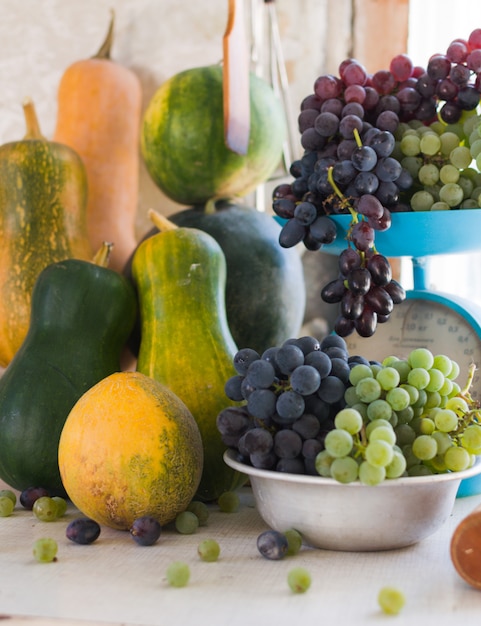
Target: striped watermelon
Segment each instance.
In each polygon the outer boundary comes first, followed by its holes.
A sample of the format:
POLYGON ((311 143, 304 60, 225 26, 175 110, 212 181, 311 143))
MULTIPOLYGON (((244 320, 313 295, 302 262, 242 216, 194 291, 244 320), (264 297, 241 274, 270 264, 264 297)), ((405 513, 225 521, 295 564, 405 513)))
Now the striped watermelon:
POLYGON ((286 133, 286 122, 281 104, 270 85, 252 73, 250 78, 251 123, 249 145, 246 155, 239 155, 226 148, 224 139, 222 66, 216 65, 194 68, 178 73, 161 85, 150 101, 143 117, 141 132, 141 151, 148 171, 153 180, 166 196, 179 203, 187 205, 202 204, 213 198, 229 198, 246 195, 267 179, 279 165, 286 133))

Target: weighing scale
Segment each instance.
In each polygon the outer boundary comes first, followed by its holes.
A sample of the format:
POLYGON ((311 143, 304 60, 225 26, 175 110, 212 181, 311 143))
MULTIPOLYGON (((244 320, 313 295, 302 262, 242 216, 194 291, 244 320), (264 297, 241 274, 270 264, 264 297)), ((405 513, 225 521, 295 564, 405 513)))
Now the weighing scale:
MULTIPOLYGON (((445 354, 457 362, 460 367, 460 374, 456 380, 461 387, 466 383, 470 365, 474 363, 477 368, 481 368, 481 307, 470 301, 450 294, 433 291, 428 288, 429 265, 434 255, 473 252, 481 249, 481 209, 464 209, 430 212, 393 213, 391 229, 376 233, 375 244, 377 251, 387 257, 411 257, 413 265, 413 289, 407 291, 406 300, 395 306, 388 322, 378 325, 373 337, 363 338, 355 333, 345 338, 350 354, 358 354, 370 359, 381 360, 391 354, 404 359, 413 348, 426 347, 434 354, 445 354)), ((338 254, 346 247, 346 235, 351 223, 351 215, 331 216, 337 227, 337 239, 321 249, 327 253, 338 254)), ((481 492, 481 477, 475 477, 462 482, 458 495, 468 495, 481 492)), ((476 370, 470 391, 473 399, 481 401, 481 372, 476 370)))

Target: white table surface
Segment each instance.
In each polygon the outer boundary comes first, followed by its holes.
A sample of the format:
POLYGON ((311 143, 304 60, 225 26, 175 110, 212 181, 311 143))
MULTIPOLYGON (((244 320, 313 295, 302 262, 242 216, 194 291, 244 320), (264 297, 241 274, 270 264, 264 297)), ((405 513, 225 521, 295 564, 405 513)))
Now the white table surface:
POLYGON ((170 626, 192 624, 197 626, 318 625, 361 625, 395 624, 399 626, 473 626, 481 623, 481 592, 470 587, 459 577, 450 560, 449 543, 456 525, 481 502, 481 495, 457 499, 451 517, 435 534, 414 546, 395 551, 368 553, 333 552, 303 547, 298 555, 278 561, 265 560, 256 549, 256 537, 267 528, 254 507, 252 495, 248 487, 241 492, 241 508, 235 514, 222 513, 213 505, 208 524, 192 535, 180 535, 173 530, 164 530, 158 543, 149 547, 137 546, 127 533, 104 528, 97 542, 88 546, 74 544, 65 538, 66 525, 79 513, 70 506, 65 518, 48 523, 38 521, 18 504, 12 517, 0 518, 0 617, 11 617, 4 622, 10 626, 61 626, 113 624, 118 625, 170 626), (406 594, 406 606, 396 617, 383 615, 377 604, 377 593, 383 585, 395 585, 406 594), (46 564, 37 563, 32 556, 33 541, 42 536, 54 537, 59 543, 58 561, 46 564), (185 560, 191 567, 191 580, 186 588, 170 588, 165 579, 166 566, 173 560, 185 560), (286 577, 289 569, 299 564, 309 569, 313 582, 307 593, 296 595, 287 586, 286 577), (214 537, 221 546, 221 558, 215 563, 201 562, 196 553, 200 539, 214 537))

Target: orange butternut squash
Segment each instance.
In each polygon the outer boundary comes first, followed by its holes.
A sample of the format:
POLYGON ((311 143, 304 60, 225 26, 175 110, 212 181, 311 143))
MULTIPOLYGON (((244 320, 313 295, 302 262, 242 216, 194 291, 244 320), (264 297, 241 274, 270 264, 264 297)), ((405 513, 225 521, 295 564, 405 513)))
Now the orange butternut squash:
POLYGON ((140 81, 135 73, 128 68, 113 61, 110 56, 114 29, 114 12, 111 20, 106 38, 96 55, 88 59, 76 61, 66 69, 60 80, 57 98, 58 108, 54 139, 71 147, 79 154, 86 168, 88 183, 87 224, 89 238, 93 249, 98 249, 104 240, 114 243, 109 267, 120 272, 136 245, 135 226, 138 198, 140 150, 139 141, 142 96, 140 81))

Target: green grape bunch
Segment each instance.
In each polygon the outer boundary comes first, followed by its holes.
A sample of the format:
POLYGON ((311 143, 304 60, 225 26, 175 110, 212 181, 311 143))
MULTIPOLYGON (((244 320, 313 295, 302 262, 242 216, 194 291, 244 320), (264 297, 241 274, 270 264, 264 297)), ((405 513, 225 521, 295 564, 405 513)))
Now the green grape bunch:
POLYGON ((325 436, 324 449, 317 454, 315 465, 320 476, 331 477, 343 484, 358 480, 365 485, 376 485, 387 479, 462 471, 472 466, 481 452, 481 412, 479 403, 474 401, 469 391, 476 366, 471 366, 466 384, 462 389, 456 381, 460 371, 457 363, 445 355, 433 355, 427 348, 418 348, 411 351, 406 360, 391 355, 379 363, 370 365, 359 363, 351 369, 349 379, 350 384, 345 393, 346 406, 337 413, 334 419, 334 428, 325 436))

